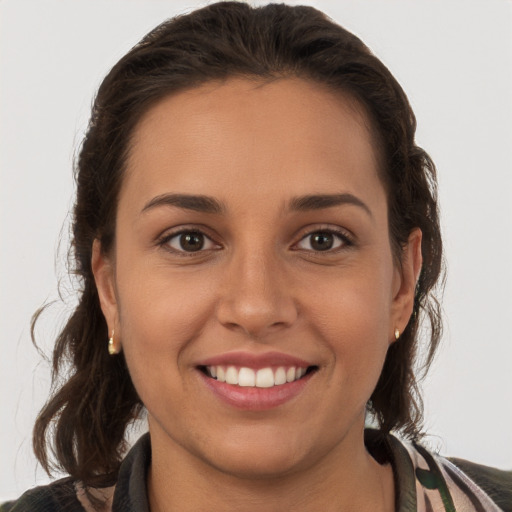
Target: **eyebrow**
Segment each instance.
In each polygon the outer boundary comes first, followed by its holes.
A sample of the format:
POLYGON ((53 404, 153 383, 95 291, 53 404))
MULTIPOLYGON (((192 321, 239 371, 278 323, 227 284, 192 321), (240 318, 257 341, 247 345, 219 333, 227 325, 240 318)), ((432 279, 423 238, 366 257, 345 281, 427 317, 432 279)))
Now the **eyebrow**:
POLYGON ((344 193, 340 194, 329 194, 307 195, 297 197, 291 200, 290 205, 290 209, 293 211, 306 211, 323 209, 346 204, 357 206, 361 208, 371 217, 373 217, 371 210, 360 198, 348 193, 344 193))
MULTIPOLYGON (((226 208, 223 203, 212 197, 204 195, 180 194, 163 194, 154 198, 147 203, 141 211, 144 212, 160 206, 173 206, 184 209, 213 214, 221 214, 225 212, 226 208)), ((357 206, 361 208, 371 217, 373 217, 372 213, 368 206, 361 200, 352 194, 346 193, 340 194, 324 194, 306 195, 293 198, 289 204, 289 210, 302 212, 323 209, 347 204, 357 206)))
POLYGON ((141 211, 144 212, 159 206, 175 206, 181 208, 205 213, 220 214, 224 212, 225 208, 222 203, 211 197, 203 195, 175 194, 164 194, 154 198, 147 203, 141 211))

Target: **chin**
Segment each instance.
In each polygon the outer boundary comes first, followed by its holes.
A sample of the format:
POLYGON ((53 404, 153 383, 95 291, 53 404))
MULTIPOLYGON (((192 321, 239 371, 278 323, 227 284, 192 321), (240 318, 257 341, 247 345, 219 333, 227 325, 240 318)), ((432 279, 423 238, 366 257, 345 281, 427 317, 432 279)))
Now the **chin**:
POLYGON ((220 460, 209 461, 214 468, 229 476, 253 481, 262 480, 275 480, 284 478, 298 471, 305 465, 303 460, 291 457, 289 453, 284 453, 280 454, 274 453, 271 457, 262 456, 260 451, 258 457, 257 452, 250 451, 249 453, 227 455, 220 460))
POLYGON ((207 460, 208 464, 225 474, 244 479, 261 480, 276 479, 285 477, 309 466, 314 464, 319 455, 317 451, 314 455, 304 450, 304 443, 297 439, 291 439, 289 434, 268 432, 268 429, 263 429, 256 435, 242 436, 240 432, 233 432, 233 435, 226 435, 217 447, 214 453, 202 454, 207 460))

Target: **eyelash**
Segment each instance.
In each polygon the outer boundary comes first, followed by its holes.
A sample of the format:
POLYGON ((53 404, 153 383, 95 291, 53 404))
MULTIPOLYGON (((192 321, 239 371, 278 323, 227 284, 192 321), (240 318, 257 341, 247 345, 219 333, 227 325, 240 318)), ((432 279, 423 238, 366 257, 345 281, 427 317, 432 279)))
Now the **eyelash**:
POLYGON ((336 254, 343 250, 354 246, 354 240, 346 231, 338 229, 328 228, 321 228, 306 232, 295 245, 300 243, 308 238, 318 234, 323 234, 334 235, 341 242, 340 246, 333 249, 330 248, 324 251, 317 251, 310 249, 294 249, 297 250, 303 250, 312 253, 316 255, 325 254, 336 254))
POLYGON ((173 239, 179 237, 186 234, 195 235, 199 235, 203 237, 218 247, 218 244, 212 240, 212 238, 205 233, 201 229, 193 228, 189 228, 187 229, 182 229, 178 231, 165 234, 157 240, 157 245, 163 248, 169 252, 180 257, 193 257, 199 254, 203 254, 207 251, 215 250, 217 249, 204 249, 202 248, 196 251, 190 251, 180 250, 170 247, 169 242, 173 239))
MULTIPOLYGON (((180 250, 170 247, 169 242, 173 239, 181 236, 185 234, 199 235, 215 245, 220 246, 209 236, 200 229, 189 228, 166 234, 157 240, 157 245, 176 255, 183 257, 193 257, 199 254, 216 249, 203 249, 202 247, 196 251, 192 251, 180 250)), ((322 228, 307 232, 303 235, 295 245, 297 245, 308 238, 318 234, 326 234, 335 236, 342 245, 333 249, 328 249, 324 251, 316 251, 312 249, 302 249, 298 248, 293 250, 309 252, 315 254, 336 254, 342 250, 353 246, 354 242, 351 236, 344 231, 331 228, 322 228)))

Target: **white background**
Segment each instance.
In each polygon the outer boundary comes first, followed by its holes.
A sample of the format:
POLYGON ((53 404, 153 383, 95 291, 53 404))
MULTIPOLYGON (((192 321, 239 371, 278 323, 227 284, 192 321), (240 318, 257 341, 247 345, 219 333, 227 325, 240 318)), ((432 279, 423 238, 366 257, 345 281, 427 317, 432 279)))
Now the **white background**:
MULTIPOLYGON (((448 276, 444 305, 447 328, 439 357, 425 385, 426 421, 430 445, 448 454, 503 468, 512 468, 512 4, 507 0, 306 1, 326 11, 332 18, 361 37, 388 66, 407 91, 418 119, 418 139, 438 165, 448 276)), ((0 500, 12 497, 45 478, 31 454, 30 439, 33 420, 48 392, 49 370, 31 345, 29 322, 32 313, 47 299, 56 299, 58 278, 65 298, 71 291, 64 267, 68 224, 63 223, 72 202, 72 160, 86 125, 93 93, 110 67, 151 28, 170 16, 201 5, 194 1, 6 0, 0 3, 0 118, 0 382, 2 419, 0 423, 0 500), (61 234, 63 242, 59 252, 57 245, 61 234)), ((37 333, 39 342, 49 351, 56 331, 68 314, 72 298, 66 306, 60 302, 49 310, 37 333)))

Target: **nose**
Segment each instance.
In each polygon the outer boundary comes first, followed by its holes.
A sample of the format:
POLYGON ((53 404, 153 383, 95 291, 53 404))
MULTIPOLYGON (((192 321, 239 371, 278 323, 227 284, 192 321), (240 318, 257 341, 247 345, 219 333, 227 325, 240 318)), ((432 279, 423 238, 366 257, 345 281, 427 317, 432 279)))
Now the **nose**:
POLYGON ((298 312, 291 288, 286 277, 286 272, 276 255, 270 251, 266 253, 248 250, 243 254, 235 255, 230 263, 226 272, 220 300, 217 306, 217 317, 220 323, 228 329, 242 331, 245 335, 261 340, 270 334, 290 326, 297 320, 298 312))

